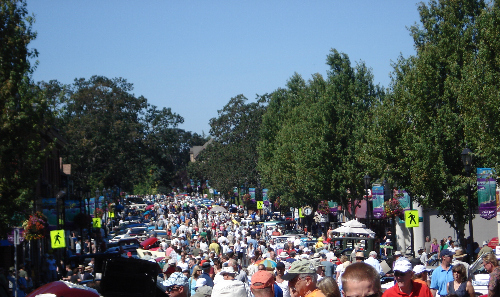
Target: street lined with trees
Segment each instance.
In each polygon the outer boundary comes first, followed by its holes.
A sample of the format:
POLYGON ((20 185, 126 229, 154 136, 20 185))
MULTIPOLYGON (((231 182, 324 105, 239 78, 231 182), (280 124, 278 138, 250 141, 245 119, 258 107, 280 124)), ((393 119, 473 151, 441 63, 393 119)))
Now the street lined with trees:
POLYGON ((169 108, 161 108, 148 104, 146 97, 133 95, 133 85, 124 78, 110 78, 96 75, 89 78, 77 78, 70 86, 54 81, 33 83, 31 73, 36 70, 28 61, 37 54, 26 46, 37 36, 31 29, 33 19, 29 16, 24 1, 2 1, 1 35, 10 42, 1 42, 0 89, 2 113, 1 119, 0 222, 4 227, 12 224, 14 215, 28 209, 41 166, 54 142, 41 149, 40 131, 55 126, 67 142, 61 153, 64 164, 72 164, 72 177, 76 187, 91 189, 118 186, 123 190, 140 194, 165 193, 176 187, 184 188, 190 179, 206 181, 223 195, 232 195, 234 187, 268 188, 271 201, 278 200, 281 207, 317 206, 323 200, 333 201, 353 211, 365 195, 364 176, 369 174, 377 184, 386 179, 389 184, 405 190, 424 207, 436 209, 457 232, 464 229, 468 210, 467 187, 475 181, 465 174, 459 153, 467 146, 473 151, 474 166, 499 169, 500 149, 496 143, 500 134, 500 64, 500 6, 497 2, 440 0, 419 5, 420 23, 409 27, 417 55, 396 58, 388 88, 375 84, 372 71, 363 61, 352 62, 347 54, 332 48, 325 58, 329 69, 325 76, 315 73, 307 80, 297 73, 292 75, 285 86, 250 100, 243 95, 236 95, 210 120, 212 141, 199 155, 196 162, 189 164, 189 148, 206 144, 210 138, 177 128, 185 120, 169 108))

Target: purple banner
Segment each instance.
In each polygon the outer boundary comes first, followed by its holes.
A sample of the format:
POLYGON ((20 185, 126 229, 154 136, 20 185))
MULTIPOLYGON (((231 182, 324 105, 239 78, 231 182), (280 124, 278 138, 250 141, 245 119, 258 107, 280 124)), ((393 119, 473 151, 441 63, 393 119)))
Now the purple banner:
POLYGON ((337 215, 338 208, 338 204, 337 202, 329 201, 328 202, 330 212, 334 215, 337 215))
POLYGON ((373 214, 374 218, 379 219, 383 218, 384 212, 384 205, 383 207, 384 199, 384 190, 383 186, 373 186, 372 191, 372 192, 373 214))
POLYGON ((491 168, 477 168, 477 183, 478 205, 478 209, 481 217, 490 220, 496 216, 496 176, 491 168))

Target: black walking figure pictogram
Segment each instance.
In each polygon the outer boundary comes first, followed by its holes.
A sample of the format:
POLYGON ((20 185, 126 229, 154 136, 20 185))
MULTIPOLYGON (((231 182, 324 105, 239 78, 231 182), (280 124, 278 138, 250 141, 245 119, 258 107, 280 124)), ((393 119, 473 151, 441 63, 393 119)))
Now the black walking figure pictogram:
POLYGON ((58 243, 61 244, 60 239, 61 237, 58 232, 57 234, 56 232, 54 244, 58 243))
POLYGON ((409 224, 411 225, 412 224, 417 224, 416 219, 415 221, 415 216, 414 214, 410 212, 409 216, 408 217, 410 220, 409 224))

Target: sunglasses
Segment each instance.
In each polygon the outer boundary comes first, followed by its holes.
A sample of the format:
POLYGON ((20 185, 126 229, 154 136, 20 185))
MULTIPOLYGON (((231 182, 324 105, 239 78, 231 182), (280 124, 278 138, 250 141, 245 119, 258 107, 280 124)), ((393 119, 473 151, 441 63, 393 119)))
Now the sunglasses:
POLYGON ((396 271, 394 274, 394 276, 399 277, 403 277, 409 272, 404 272, 396 271))
POLYGON ((179 289, 179 287, 177 286, 169 286, 171 287, 167 287, 166 290, 168 292, 174 291, 179 289))

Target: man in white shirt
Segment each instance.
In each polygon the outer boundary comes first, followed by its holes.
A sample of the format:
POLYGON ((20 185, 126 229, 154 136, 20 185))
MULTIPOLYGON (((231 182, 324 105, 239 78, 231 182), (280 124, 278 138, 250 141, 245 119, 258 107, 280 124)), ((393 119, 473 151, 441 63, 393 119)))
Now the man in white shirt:
POLYGON ((375 270, 379 273, 380 277, 384 276, 385 274, 380 265, 380 264, 377 259, 377 254, 375 251, 371 251, 369 254, 369 256, 364 262, 375 268, 375 270))

